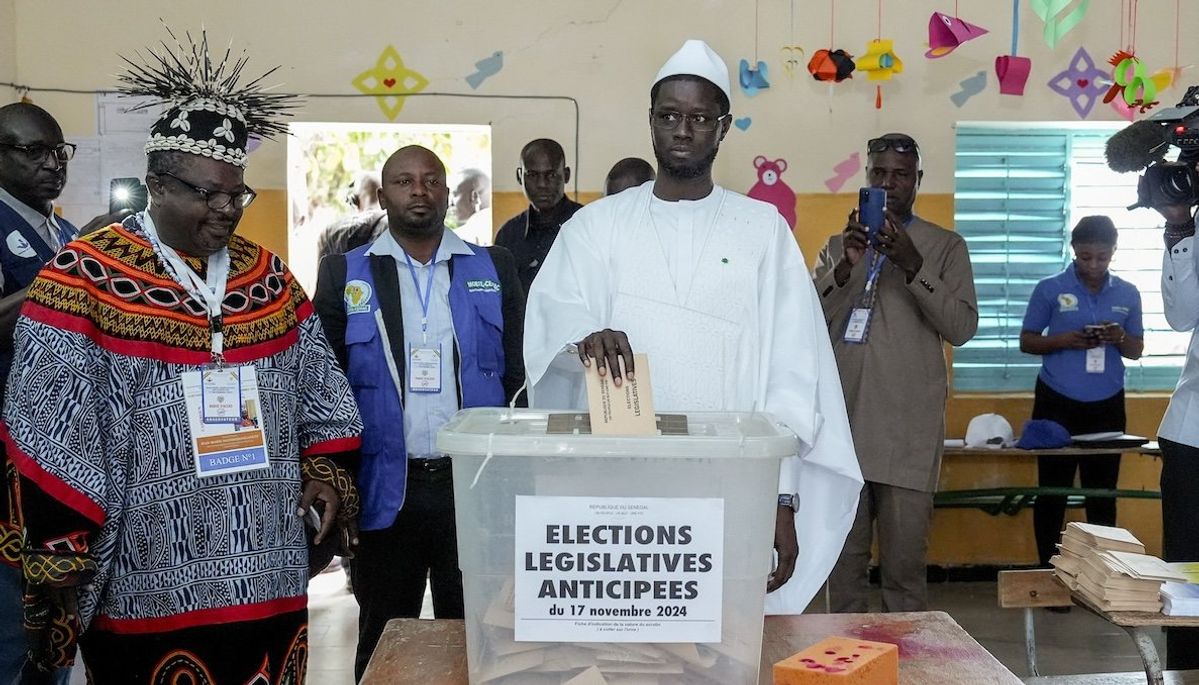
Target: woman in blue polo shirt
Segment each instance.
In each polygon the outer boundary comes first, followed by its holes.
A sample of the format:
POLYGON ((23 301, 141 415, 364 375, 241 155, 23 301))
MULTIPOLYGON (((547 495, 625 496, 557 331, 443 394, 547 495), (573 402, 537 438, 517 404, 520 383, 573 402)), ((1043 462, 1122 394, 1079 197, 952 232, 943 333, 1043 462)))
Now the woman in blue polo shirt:
MULTIPOLYGON (((1071 245, 1075 259, 1063 272, 1040 281, 1033 291, 1023 323, 1019 346, 1023 352, 1042 356, 1042 366, 1036 384, 1032 418, 1052 420, 1064 426, 1072 435, 1125 430, 1124 381, 1123 358, 1138 359, 1144 348, 1141 297, 1135 286, 1107 271, 1117 243, 1117 229, 1107 216, 1086 216, 1072 230, 1071 245)), ((1039 456, 1038 463, 1039 484, 1044 487, 1073 487, 1076 469, 1083 488, 1116 488, 1121 455, 1117 454, 1081 457, 1039 456)), ((1055 549, 1063 523, 1066 501, 1065 497, 1038 497, 1034 509, 1034 528, 1040 563, 1047 564, 1055 549)), ((1116 503, 1114 498, 1087 498, 1085 507, 1088 522, 1104 525, 1116 525, 1116 503)))

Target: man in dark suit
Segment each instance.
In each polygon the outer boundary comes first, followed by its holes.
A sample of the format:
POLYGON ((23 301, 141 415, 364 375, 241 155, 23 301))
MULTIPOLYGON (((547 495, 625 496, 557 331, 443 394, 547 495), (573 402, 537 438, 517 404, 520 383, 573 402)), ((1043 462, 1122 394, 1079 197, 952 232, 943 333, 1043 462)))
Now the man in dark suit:
POLYGON ((360 678, 388 619, 419 616, 428 576, 437 618, 463 618, 462 578, 458 565, 450 458, 436 450, 435 434, 459 408, 501 406, 509 402, 524 383, 522 338, 525 298, 511 253, 502 248, 485 248, 467 243, 444 226, 449 195, 444 164, 430 149, 410 145, 393 154, 383 168, 379 202, 388 215, 389 229, 371 244, 322 260, 314 302, 328 337, 349 378, 365 424, 358 480, 363 499, 358 552, 352 565, 353 587, 361 609, 355 675, 360 678))

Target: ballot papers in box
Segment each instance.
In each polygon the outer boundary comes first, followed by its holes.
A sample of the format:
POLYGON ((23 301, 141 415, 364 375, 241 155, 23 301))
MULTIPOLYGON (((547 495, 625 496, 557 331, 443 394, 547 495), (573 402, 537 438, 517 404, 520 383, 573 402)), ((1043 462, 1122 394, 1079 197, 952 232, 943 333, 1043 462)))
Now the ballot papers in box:
POLYGON ((792 454, 795 438, 764 414, 696 413, 686 415, 684 435, 592 435, 572 428, 561 434, 548 433, 549 413, 531 410, 475 409, 461 412, 438 435, 438 448, 453 458, 460 567, 463 573, 470 683, 523 684, 544 683, 711 683, 749 685, 758 683, 765 588, 770 567, 780 459, 792 454))

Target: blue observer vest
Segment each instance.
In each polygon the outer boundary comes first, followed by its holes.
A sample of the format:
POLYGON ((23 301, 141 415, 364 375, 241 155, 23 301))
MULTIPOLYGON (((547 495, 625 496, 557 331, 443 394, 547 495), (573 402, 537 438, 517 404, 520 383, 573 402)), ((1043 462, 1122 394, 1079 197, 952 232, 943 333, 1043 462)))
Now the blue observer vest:
MULTIPOLYGON (((0 296, 7 297, 29 286, 45 264, 53 258, 55 252, 25 219, 4 202, 0 202, 0 270, 3 274, 4 281, 0 296)), ((0 401, 3 397, 12 363, 12 349, 0 351, 0 401)), ((78 229, 60 217, 56 217, 60 230, 59 239, 64 245, 78 235, 78 229)))
MULTIPOLYGON (((405 500, 407 465, 401 392, 394 385, 387 359, 388 350, 380 331, 383 323, 367 245, 346 253, 347 272, 343 300, 347 316, 345 338, 348 360, 347 374, 364 423, 357 484, 362 497, 361 530, 376 530, 390 527, 405 500)), ((504 373, 502 295, 495 265, 484 249, 471 244, 472 255, 451 255, 449 301, 456 342, 457 376, 461 408, 502 406, 506 401, 502 380, 504 373)), ((394 359, 401 383, 405 382, 407 353, 394 359)), ((388 258, 386 268, 396 269, 394 260, 388 258)))

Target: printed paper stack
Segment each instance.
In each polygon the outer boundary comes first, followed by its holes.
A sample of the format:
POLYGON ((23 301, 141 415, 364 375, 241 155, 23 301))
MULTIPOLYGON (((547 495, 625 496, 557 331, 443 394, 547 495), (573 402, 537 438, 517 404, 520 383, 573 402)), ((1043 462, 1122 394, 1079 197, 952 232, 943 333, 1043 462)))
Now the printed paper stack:
POLYGON ((1105 611, 1159 612, 1162 608, 1160 592, 1164 581, 1184 582, 1186 577, 1158 558, 1144 554, 1143 545, 1130 533, 1123 529, 1071 522, 1064 531, 1060 548, 1061 554, 1051 559, 1056 574, 1071 589, 1099 609, 1105 611))
POLYGON ((1096 551, 1108 550, 1143 554, 1145 550, 1143 544, 1125 529, 1078 522, 1069 522, 1062 533, 1061 542, 1058 546, 1059 554, 1051 558, 1050 562, 1055 568, 1055 573, 1070 590, 1077 590, 1077 577, 1081 570, 1083 560, 1096 551))

